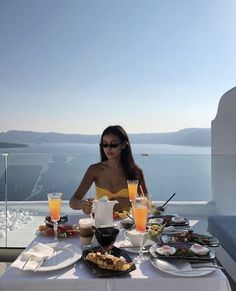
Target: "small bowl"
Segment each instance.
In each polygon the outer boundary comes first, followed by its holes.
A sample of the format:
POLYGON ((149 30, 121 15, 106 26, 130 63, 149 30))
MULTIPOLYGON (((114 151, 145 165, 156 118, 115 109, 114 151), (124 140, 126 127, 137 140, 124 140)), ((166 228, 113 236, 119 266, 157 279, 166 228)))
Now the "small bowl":
POLYGON ((123 219, 125 220, 120 221, 121 226, 125 229, 131 229, 133 227, 134 223, 132 220, 128 219, 123 219))
POLYGON ((162 224, 164 220, 162 219, 164 218, 160 218, 156 217, 158 218, 153 218, 149 219, 148 223, 149 225, 158 224, 158 225, 162 224))
POLYGON ((97 228, 97 229, 95 232, 95 236, 97 240, 99 245, 103 247, 109 246, 113 244, 114 243, 119 232, 119 229, 112 227, 99 227, 101 228, 97 228))

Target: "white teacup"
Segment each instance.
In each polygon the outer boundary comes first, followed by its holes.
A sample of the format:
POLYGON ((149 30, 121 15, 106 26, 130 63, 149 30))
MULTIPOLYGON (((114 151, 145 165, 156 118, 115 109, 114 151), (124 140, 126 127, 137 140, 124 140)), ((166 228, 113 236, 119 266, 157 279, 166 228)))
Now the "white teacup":
POLYGON ((126 239, 130 241, 133 246, 140 246, 140 244, 144 243, 148 237, 148 233, 141 233, 134 229, 133 230, 127 231, 126 230, 124 234, 126 239))

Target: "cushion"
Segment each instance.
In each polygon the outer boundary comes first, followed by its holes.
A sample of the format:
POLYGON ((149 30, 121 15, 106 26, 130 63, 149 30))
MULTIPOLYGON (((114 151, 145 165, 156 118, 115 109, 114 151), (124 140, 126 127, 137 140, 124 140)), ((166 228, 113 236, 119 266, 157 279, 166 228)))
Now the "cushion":
POLYGON ((220 243, 222 246, 232 258, 236 263, 236 216, 230 216, 220 215, 218 216, 212 216, 208 217, 208 231, 214 236, 219 239, 220 243))

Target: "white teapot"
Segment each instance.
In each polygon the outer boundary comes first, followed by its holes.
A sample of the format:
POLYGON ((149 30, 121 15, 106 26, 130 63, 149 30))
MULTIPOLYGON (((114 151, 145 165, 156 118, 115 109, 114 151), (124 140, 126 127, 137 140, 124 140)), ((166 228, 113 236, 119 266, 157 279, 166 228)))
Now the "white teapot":
POLYGON ((94 220, 95 218, 95 223, 96 227, 107 226, 113 226, 113 209, 115 204, 119 202, 116 200, 110 201, 106 195, 98 200, 93 201, 93 210, 95 214, 94 220))

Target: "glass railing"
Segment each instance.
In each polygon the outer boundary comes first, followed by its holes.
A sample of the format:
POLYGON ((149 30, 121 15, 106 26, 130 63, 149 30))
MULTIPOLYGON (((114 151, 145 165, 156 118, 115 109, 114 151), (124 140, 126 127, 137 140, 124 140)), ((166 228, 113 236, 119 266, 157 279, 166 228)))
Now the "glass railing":
MULTIPOLYGON (((47 193, 52 192, 63 192, 63 213, 70 211, 68 204, 69 199, 79 184, 88 166, 99 161, 99 155, 88 150, 79 153, 74 151, 68 152, 63 152, 59 150, 56 152, 29 153, 21 152, 13 152, 8 156, 1 152, 0 159, 0 247, 25 247, 33 238, 39 225, 44 223, 45 216, 48 215, 47 193)), ((153 200, 158 201, 165 201, 172 193, 176 192, 175 201, 195 201, 204 200, 206 201, 210 199, 210 178, 211 165, 210 154, 206 153, 198 154, 181 154, 177 153, 167 154, 163 153, 161 154, 142 152, 137 148, 134 153, 134 157, 137 163, 143 169, 147 186, 153 200)))

